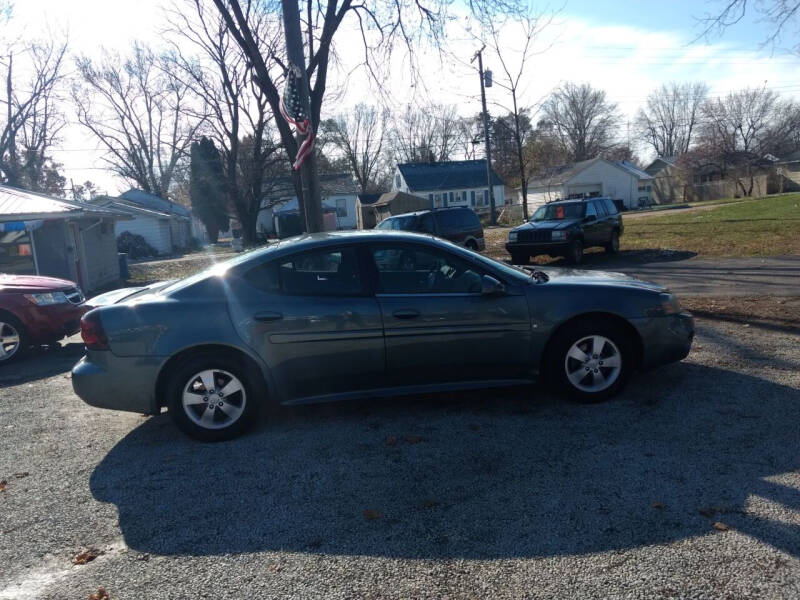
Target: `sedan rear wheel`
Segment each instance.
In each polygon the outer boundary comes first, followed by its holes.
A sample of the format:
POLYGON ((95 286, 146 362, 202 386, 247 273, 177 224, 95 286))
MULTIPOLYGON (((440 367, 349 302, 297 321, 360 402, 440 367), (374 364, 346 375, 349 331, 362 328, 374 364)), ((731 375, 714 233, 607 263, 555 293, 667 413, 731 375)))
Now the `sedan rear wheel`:
POLYGON ((23 327, 17 320, 10 317, 0 315, 0 364, 10 362, 22 355, 25 345, 25 336, 23 327))
POLYGON ((587 320, 574 322, 558 333, 549 353, 547 372, 551 381, 572 398, 582 402, 599 402, 616 395, 625 385, 633 363, 632 344, 627 335, 614 323, 600 322, 596 323, 587 320))
POLYGON ((256 413, 256 400, 253 395, 247 371, 229 358, 196 357, 188 360, 171 375, 167 388, 169 411, 176 425, 189 436, 205 441, 220 441, 230 439, 240 434, 251 424, 256 413))

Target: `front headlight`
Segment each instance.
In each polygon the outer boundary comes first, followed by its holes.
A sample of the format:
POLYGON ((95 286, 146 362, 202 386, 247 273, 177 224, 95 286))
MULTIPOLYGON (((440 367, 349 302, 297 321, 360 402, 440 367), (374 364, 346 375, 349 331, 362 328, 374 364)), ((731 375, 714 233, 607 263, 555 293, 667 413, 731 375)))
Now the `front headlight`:
POLYGON ((67 303, 69 301, 63 292, 57 291, 59 292, 53 292, 34 294, 26 294, 25 298, 31 302, 39 306, 44 306, 67 303))
POLYGON ((511 242, 516 242, 518 239, 518 232, 516 231, 511 231, 508 238, 510 243, 511 242))
POLYGON ((568 236, 568 232, 563 230, 559 230, 557 231, 552 231, 551 239, 554 241, 561 241, 566 240, 568 236))
POLYGON ((648 316, 660 316, 671 315, 680 313, 681 309, 678 299, 673 295, 669 293, 659 293, 659 306, 647 310, 648 316))

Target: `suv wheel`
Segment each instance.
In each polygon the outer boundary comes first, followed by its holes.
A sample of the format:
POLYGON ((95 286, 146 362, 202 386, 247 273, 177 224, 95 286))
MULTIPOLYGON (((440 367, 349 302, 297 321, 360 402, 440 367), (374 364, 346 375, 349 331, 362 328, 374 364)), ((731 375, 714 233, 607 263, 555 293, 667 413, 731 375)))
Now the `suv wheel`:
POLYGON ((472 239, 470 239, 465 243, 465 247, 470 250, 473 251, 477 252, 478 250, 478 245, 476 241, 472 239))
POLYGON ((550 381, 570 397, 580 402, 591 403, 606 400, 621 391, 627 381, 632 363, 632 345, 627 336, 611 323, 582 321, 572 324, 558 334, 549 363, 546 368, 550 381))
POLYGON ((605 247, 606 252, 610 254, 614 254, 618 253, 619 249, 619 234, 617 231, 613 231, 611 237, 609 241, 605 247))
POLYGON ((23 325, 15 318, 9 315, 4 314, 0 314, 0 364, 9 363, 22 355, 27 347, 27 336, 23 325))
POLYGON ((576 239, 571 242, 566 259, 572 264, 579 264, 582 262, 583 254, 583 244, 580 239, 576 239))
POLYGON ((201 355, 189 359, 176 369, 169 378, 166 389, 169 414, 178 428, 191 437, 203 441, 220 441, 232 439, 247 429, 256 418, 258 401, 253 394, 254 387, 250 379, 250 375, 240 362, 227 357, 201 355))

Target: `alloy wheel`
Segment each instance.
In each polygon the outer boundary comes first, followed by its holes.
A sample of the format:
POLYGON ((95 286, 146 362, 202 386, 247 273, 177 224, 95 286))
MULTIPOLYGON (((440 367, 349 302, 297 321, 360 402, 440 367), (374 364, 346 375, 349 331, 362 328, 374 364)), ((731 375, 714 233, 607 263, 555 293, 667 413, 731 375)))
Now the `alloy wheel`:
POLYGON ((622 364, 621 354, 616 344, 608 338, 600 335, 591 335, 580 339, 571 346, 565 357, 564 366, 568 380, 577 389, 586 392, 601 392, 613 385, 620 375, 622 364))
POLYGON ((20 336, 19 332, 12 324, 5 322, 0 322, 0 362, 11 359, 16 354, 20 347, 20 336))
POLYGON ((194 424, 206 429, 222 429, 230 426, 241 417, 245 409, 247 399, 245 389, 241 381, 230 372, 219 369, 206 369, 191 376, 183 389, 182 396, 182 406, 185 413, 194 424))

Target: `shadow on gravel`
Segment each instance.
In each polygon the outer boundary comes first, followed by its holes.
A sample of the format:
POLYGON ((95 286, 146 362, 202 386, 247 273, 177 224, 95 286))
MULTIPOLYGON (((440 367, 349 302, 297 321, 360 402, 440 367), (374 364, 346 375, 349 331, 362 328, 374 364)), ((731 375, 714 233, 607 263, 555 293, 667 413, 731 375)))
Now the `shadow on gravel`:
POLYGON ((400 400, 372 404, 313 406, 286 411, 250 435, 229 443, 199 444, 178 434, 165 415, 150 419, 118 443, 92 473, 90 484, 95 499, 116 504, 125 542, 136 551, 160 555, 215 555, 270 551, 398 557, 485 559, 579 554, 659 544, 715 532, 711 524, 716 521, 800 557, 800 527, 747 512, 749 496, 756 495, 795 511, 800 507, 800 491, 766 479, 800 467, 798 413, 800 394, 796 389, 725 370, 681 362, 637 377, 620 400, 592 407, 567 404, 545 395, 532 398, 530 389, 400 400))
MULTIPOLYGON (((597 268, 613 266, 620 267, 653 263, 684 261, 697 256, 697 252, 662 249, 650 249, 620 250, 617 254, 611 255, 601 250, 590 249, 585 252, 581 263, 577 268, 597 268)), ((553 267, 567 267, 576 268, 565 257, 559 257, 547 262, 546 266, 553 267)), ((504 262, 511 263, 510 258, 503 258, 504 262)), ((530 262, 535 264, 534 259, 530 262)))
POLYGON ((32 349, 26 356, 22 357, 7 365, 0 366, 0 389, 9 386, 22 384, 42 379, 70 371, 73 366, 85 352, 83 343, 67 342, 63 346, 58 344, 32 349))

